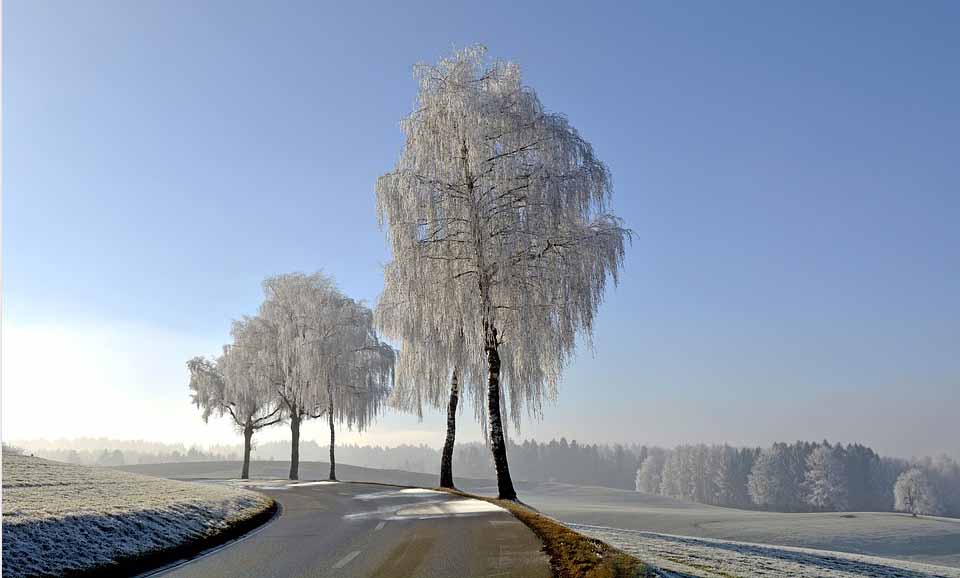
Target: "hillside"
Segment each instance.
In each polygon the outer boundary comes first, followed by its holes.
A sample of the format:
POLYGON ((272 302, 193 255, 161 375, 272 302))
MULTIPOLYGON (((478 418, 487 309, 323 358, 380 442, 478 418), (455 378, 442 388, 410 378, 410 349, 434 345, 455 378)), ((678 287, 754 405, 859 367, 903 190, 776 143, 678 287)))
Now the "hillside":
POLYGON ((202 546, 260 519, 274 507, 271 498, 253 492, 217 486, 195 484, 156 478, 103 468, 80 466, 24 456, 3 455, 3 503, 2 520, 3 548, 2 573, 5 577, 58 575, 121 567, 136 568, 138 564, 156 562, 167 552, 188 550, 193 545, 202 546))

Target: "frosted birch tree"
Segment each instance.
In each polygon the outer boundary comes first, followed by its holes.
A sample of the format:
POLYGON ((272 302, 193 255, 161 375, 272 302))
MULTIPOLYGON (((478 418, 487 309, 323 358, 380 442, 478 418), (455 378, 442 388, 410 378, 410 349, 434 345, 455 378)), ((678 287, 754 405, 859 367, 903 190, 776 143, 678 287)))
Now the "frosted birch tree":
POLYGON ((662 484, 662 475, 667 457, 667 452, 660 448, 652 448, 647 458, 643 461, 638 469, 636 476, 636 490, 643 493, 656 494, 662 493, 661 482, 662 484))
POLYGON ((281 422, 281 408, 278 398, 273 395, 271 384, 263 381, 257 365, 259 361, 259 352, 249 340, 250 327, 247 321, 234 322, 233 331, 234 343, 224 347, 224 354, 214 362, 201 357, 195 357, 186 363, 190 372, 190 387, 194 404, 202 409, 204 422, 213 414, 220 416, 229 415, 234 424, 244 435, 244 448, 241 478, 248 479, 253 435, 261 429, 281 422))
POLYGON ((394 376, 395 354, 393 348, 379 339, 374 328, 372 311, 364 305, 344 296, 335 308, 331 308, 327 315, 336 316, 336 323, 331 323, 331 347, 323 348, 326 355, 320 362, 328 366, 325 375, 326 410, 330 435, 329 458, 329 480, 336 480, 335 438, 335 423, 346 424, 349 430, 355 427, 362 432, 378 414, 390 392, 394 376))
POLYGON ((748 478, 748 491, 753 503, 758 506, 775 509, 786 501, 783 497, 786 493, 785 482, 787 468, 782 448, 776 444, 770 448, 766 449, 757 457, 748 478))
POLYGON ((898 477, 894 486, 895 510, 910 513, 915 517, 919 514, 933 515, 939 513, 939 508, 934 489, 925 473, 920 468, 911 468, 898 477))
POLYGON ((435 65, 418 65, 414 71, 419 84, 416 110, 401 123, 406 142, 396 169, 377 180, 378 220, 387 227, 395 264, 390 273, 407 303, 420 304, 405 310, 424 328, 419 335, 439 335, 452 341, 462 330, 465 351, 486 361, 486 413, 500 499, 516 499, 508 465, 504 429, 504 412, 519 425, 523 410, 539 416, 543 399, 554 399, 560 373, 574 351, 577 335, 589 337, 608 279, 616 280, 630 233, 607 209, 612 190, 609 172, 590 146, 561 115, 545 111, 533 89, 522 84, 518 65, 489 59, 481 46, 456 52, 435 65))
POLYGON ((806 471, 803 485, 806 492, 805 501, 815 509, 823 510, 842 511, 847 509, 848 501, 848 489, 845 469, 841 446, 831 446, 825 443, 816 447, 809 455, 806 462, 806 471))
POLYGON ((385 286, 375 312, 376 323, 386 336, 401 343, 402 348, 397 360, 397 381, 391 397, 391 404, 398 409, 416 414, 422 419, 424 405, 446 410, 447 414, 445 442, 441 454, 440 487, 453 488, 453 456, 456 439, 456 420, 461 398, 466 395, 472 398, 477 417, 482 422, 485 415, 483 401, 485 368, 482 356, 466 350, 462 326, 451 335, 443 333, 444 327, 428 326, 432 314, 417 309, 430 304, 405 295, 393 262, 385 267, 385 286))
POLYGON ((346 298, 338 291, 332 279, 320 273, 311 274, 293 273, 269 278, 263 282, 265 298, 256 321, 261 344, 261 369, 275 385, 276 392, 291 427, 291 450, 290 479, 299 479, 299 440, 302 421, 321 417, 326 413, 329 403, 326 386, 336 379, 337 368, 330 361, 341 348, 340 340, 343 321, 340 310, 346 298))

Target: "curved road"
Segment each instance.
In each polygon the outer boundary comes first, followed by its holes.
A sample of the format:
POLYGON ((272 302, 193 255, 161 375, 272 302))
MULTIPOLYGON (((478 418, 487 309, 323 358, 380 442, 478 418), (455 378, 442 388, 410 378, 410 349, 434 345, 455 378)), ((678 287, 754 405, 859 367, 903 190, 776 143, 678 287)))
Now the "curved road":
POLYGON ((512 577, 550 578, 549 560, 541 551, 540 541, 528 528, 507 512, 485 502, 428 490, 408 489, 363 483, 291 482, 262 482, 255 488, 275 498, 282 508, 279 516, 247 537, 193 560, 148 575, 175 578, 199 577, 208 578, 421 577, 425 578, 512 577))

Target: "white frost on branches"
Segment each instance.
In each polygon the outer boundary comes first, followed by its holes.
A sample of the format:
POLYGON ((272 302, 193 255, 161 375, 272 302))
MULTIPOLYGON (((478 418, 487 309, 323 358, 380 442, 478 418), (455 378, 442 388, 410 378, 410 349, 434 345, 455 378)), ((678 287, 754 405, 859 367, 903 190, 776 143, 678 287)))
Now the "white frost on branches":
POLYGON ((924 472, 918 468, 911 468, 898 477, 894 486, 895 510, 910 513, 914 515, 934 515, 939 513, 940 509, 934 489, 924 472))
POLYGON ((815 509, 824 510, 843 511, 848 509, 848 497, 847 476, 844 470, 843 449, 840 445, 831 446, 825 443, 814 448, 807 458, 804 484, 806 491, 806 502, 815 509))
POLYGON ((222 416, 229 413, 235 426, 242 431, 248 426, 256 429, 277 423, 280 409, 270 383, 262 381, 257 365, 260 357, 255 342, 251 342, 252 329, 248 319, 234 322, 232 332, 234 343, 223 347, 223 355, 212 361, 197 356, 186 363, 191 374, 190 387, 194 404, 203 410, 202 417, 206 422, 213 413, 222 416))
MULTIPOLYGON (((386 334, 402 341, 398 388, 422 386, 421 390, 400 391, 416 404, 418 395, 436 406, 447 395, 451 367, 460 364, 466 385, 480 383, 485 368, 483 355, 490 346, 498 348, 511 418, 519 424, 522 408, 539 415, 542 400, 555 398, 559 374, 573 351, 578 333, 588 337, 609 276, 616 280, 624 255, 624 241, 630 234, 606 208, 612 192, 609 171, 562 115, 545 112, 535 92, 522 84, 517 64, 488 60, 482 46, 459 51, 435 65, 417 65, 415 73, 419 83, 417 109, 400 124, 407 139, 396 169, 377 180, 377 203, 380 222, 387 227, 394 260, 385 270, 384 301, 395 315, 378 316, 386 334)), ((482 407, 483 389, 472 388, 475 407, 482 407)))

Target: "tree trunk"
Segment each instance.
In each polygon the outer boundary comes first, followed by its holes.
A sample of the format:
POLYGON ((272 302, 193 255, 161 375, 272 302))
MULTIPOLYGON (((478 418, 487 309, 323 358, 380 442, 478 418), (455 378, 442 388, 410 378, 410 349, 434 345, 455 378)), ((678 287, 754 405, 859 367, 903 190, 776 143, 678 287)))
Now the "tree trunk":
POLYGON ((447 427, 445 444, 443 448, 441 466, 440 487, 454 489, 454 485, 452 469, 452 462, 454 450, 456 430, 456 415, 459 395, 458 378, 457 368, 454 368, 452 376, 450 393, 447 416, 447 427))
POLYGON ((486 348, 489 372, 488 385, 488 409, 490 425, 490 436, 491 446, 497 478, 498 488, 498 497, 501 499, 516 500, 517 496, 512 481, 507 460, 507 455, 500 408, 500 359, 496 343, 496 330, 493 328, 493 340, 488 340, 486 348))
POLYGON ((251 424, 247 424, 244 429, 244 455, 241 475, 241 479, 249 479, 249 473, 252 436, 254 432, 253 428, 251 424))
POLYGON ((465 182, 468 190, 468 196, 472 201, 470 215, 477 261, 476 266, 485 344, 485 351, 488 361, 488 415, 490 426, 490 440, 497 476, 499 499, 517 500, 509 471, 500 408, 500 362, 497 331, 494 322, 492 302, 490 293, 491 281, 484 254, 484 243, 485 235, 480 225, 479 209, 475 191, 475 182, 469 164, 469 151, 464 138, 461 149, 461 158, 465 182))
POLYGON ((291 441, 291 457, 289 479, 294 480, 298 480, 299 459, 299 448, 300 426, 301 417, 298 415, 291 415, 291 432, 292 436, 291 441))
POLYGON ((331 394, 328 409, 328 418, 330 433, 330 440, 329 455, 330 461, 329 480, 336 481, 335 448, 335 432, 333 399, 331 394))

